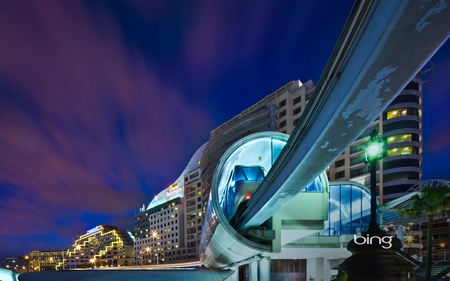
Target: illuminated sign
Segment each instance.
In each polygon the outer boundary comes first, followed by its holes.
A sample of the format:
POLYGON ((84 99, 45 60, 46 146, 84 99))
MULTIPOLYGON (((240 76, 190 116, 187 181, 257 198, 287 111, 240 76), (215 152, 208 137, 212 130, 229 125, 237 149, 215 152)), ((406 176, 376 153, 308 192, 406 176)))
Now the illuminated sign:
POLYGON ((95 227, 87 231, 87 234, 90 234, 100 231, 101 227, 97 226, 98 227, 95 227))
POLYGON ((167 188, 162 191, 156 196, 154 198, 150 203, 147 208, 147 210, 157 205, 159 205, 176 198, 179 197, 183 197, 184 193, 183 192, 183 185, 182 185, 177 182, 171 185, 167 188))
POLYGON ((169 187, 167 192, 166 195, 166 196, 170 196, 181 191, 182 190, 182 186, 178 183, 174 183, 176 184, 173 184, 169 187))
POLYGON ((156 197, 152 200, 151 204, 153 205, 158 204, 162 202, 162 198, 158 198, 158 196, 154 196, 156 197))

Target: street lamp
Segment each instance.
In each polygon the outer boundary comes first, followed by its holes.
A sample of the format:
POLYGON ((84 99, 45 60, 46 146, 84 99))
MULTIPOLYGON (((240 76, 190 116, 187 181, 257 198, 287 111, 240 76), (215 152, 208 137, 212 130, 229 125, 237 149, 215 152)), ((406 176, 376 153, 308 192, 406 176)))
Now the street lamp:
POLYGON ((380 228, 377 222, 376 211, 377 207, 376 172, 376 165, 383 155, 383 139, 378 135, 376 130, 372 130, 370 139, 366 142, 365 159, 370 166, 371 209, 369 226, 365 232, 360 236, 356 236, 348 243, 347 248, 353 254, 339 265, 338 275, 336 280, 385 280, 396 281, 415 280, 415 273, 410 263, 398 255, 396 252, 402 248, 402 242, 397 238, 389 235, 380 228))
POLYGON ((27 254, 25 257, 27 269, 27 272, 29 272, 29 257, 27 254))
POLYGON ((370 218, 369 229, 375 229, 379 228, 376 218, 376 205, 377 207, 376 200, 377 196, 376 187, 376 165, 378 161, 382 159, 383 155, 383 142, 382 138, 378 135, 376 129, 372 130, 370 139, 366 142, 365 157, 365 162, 369 164, 370 168, 370 183, 371 193, 371 209, 370 218))

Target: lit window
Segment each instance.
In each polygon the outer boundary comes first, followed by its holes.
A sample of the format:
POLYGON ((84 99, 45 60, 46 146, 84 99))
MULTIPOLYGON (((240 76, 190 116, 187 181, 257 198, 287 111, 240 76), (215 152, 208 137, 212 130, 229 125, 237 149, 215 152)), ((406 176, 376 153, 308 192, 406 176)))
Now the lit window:
POLYGON ((387 137, 387 144, 402 142, 411 141, 412 139, 412 134, 398 134, 393 136, 387 137))
POLYGON ((387 118, 388 120, 394 118, 402 116, 406 116, 407 114, 407 109, 405 108, 401 109, 398 109, 387 112, 387 118))
POLYGON ((407 147, 400 147, 394 148, 387 150, 387 156, 391 156, 402 155, 412 154, 413 152, 413 147, 409 146, 405 146, 407 147))

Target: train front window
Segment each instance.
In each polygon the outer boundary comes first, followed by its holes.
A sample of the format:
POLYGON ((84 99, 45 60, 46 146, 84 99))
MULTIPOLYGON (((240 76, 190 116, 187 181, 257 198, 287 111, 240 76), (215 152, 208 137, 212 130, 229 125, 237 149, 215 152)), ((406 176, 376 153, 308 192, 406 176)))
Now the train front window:
POLYGON ((246 177, 244 173, 243 168, 239 167, 235 167, 234 174, 234 181, 237 181, 246 180, 246 177))
POLYGON ((255 181, 262 181, 264 178, 264 176, 261 168, 257 167, 245 167, 244 170, 248 180, 255 181))
POLYGON ((212 192, 217 194, 217 203, 223 214, 228 218, 233 216, 239 206, 241 206, 241 199, 249 194, 253 194, 263 180, 282 150, 286 143, 288 136, 280 133, 272 132, 264 132, 255 134, 241 139, 231 146, 229 150, 222 157, 226 156, 216 169, 213 179, 213 189, 217 190, 212 192))

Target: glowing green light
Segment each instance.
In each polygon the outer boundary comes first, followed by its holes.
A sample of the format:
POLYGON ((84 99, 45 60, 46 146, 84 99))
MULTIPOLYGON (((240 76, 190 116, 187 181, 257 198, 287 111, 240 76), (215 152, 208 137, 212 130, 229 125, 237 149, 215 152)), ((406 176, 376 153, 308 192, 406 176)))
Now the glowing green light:
POLYGON ((380 136, 374 135, 377 133, 373 132, 371 138, 366 142, 366 146, 365 153, 366 162, 377 161, 381 159, 382 158, 383 150, 383 141, 380 136))
POLYGON ((379 156, 380 152, 382 149, 382 143, 376 143, 374 142, 370 144, 370 145, 367 149, 367 151, 369 158, 374 158, 379 156))

